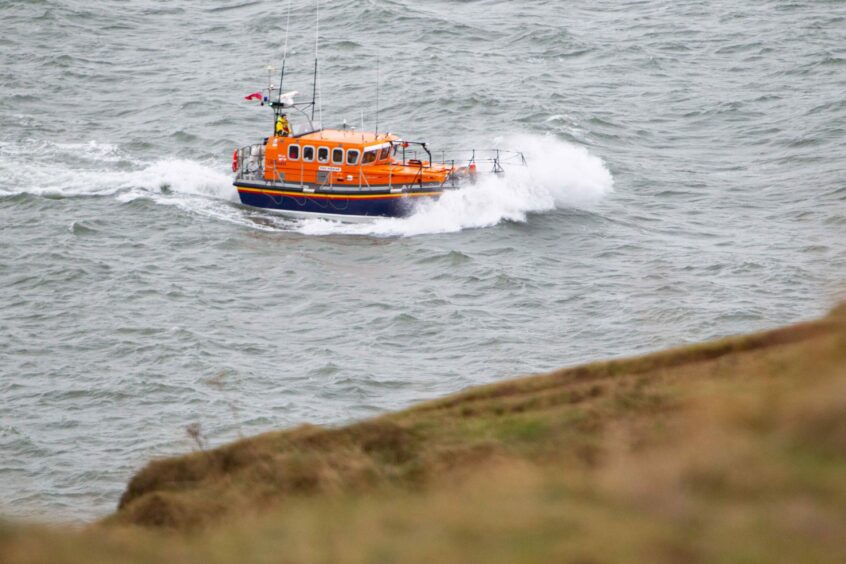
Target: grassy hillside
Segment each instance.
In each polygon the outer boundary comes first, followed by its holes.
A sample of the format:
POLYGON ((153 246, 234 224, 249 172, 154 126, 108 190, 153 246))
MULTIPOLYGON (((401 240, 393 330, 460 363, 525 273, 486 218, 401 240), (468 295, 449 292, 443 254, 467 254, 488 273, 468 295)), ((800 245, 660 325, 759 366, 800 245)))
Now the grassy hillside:
POLYGON ((0 524, 0 562, 540 562, 846 561, 846 306, 824 319, 764 333, 718 341, 625 360, 597 363, 477 388, 382 417, 341 428, 304 427, 261 435, 213 450, 152 462, 132 479, 115 514, 83 530, 0 524))

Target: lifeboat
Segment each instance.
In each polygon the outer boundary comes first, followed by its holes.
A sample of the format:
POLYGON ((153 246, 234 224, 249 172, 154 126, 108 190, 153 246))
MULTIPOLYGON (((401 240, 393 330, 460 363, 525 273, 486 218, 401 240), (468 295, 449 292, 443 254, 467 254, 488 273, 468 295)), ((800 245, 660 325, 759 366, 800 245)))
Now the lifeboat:
POLYGON ((274 133, 259 143, 235 149, 233 156, 234 183, 242 204, 297 218, 315 217, 343 221, 364 221, 381 217, 404 217, 412 214, 418 201, 438 199, 447 191, 460 189, 465 183, 475 181, 481 164, 488 173, 502 174, 505 161, 526 164, 522 153, 494 150, 490 152, 468 151, 448 158, 445 152, 437 162, 426 142, 406 140, 396 134, 356 130, 351 128, 325 129, 313 123, 315 100, 301 103, 294 102, 295 91, 275 96, 272 83, 266 94, 256 93, 249 96, 274 110, 274 133), (298 118, 299 124, 289 126, 289 116, 298 118), (281 117, 285 120, 285 128, 275 127, 281 117))

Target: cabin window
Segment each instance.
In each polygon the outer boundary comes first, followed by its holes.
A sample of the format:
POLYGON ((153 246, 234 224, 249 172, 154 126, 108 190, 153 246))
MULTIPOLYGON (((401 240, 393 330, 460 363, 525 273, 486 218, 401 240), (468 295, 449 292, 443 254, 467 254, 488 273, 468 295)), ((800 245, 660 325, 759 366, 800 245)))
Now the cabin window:
POLYGON ((314 161, 315 152, 315 148, 312 146, 304 146, 303 149, 303 161, 310 162, 314 161))
POLYGON ((343 164, 344 160, 344 150, 341 148, 334 148, 332 154, 332 160, 333 164, 343 164))
POLYGON ((353 165, 358 164, 358 160, 360 155, 360 151, 356 149, 348 149, 347 152, 347 165, 353 165))
POLYGON ((369 164, 375 161, 377 152, 376 150, 369 150, 364 153, 362 160, 362 164, 369 164))
POLYGON ((384 160, 388 158, 390 153, 391 147, 387 146, 383 148, 380 156, 380 160, 384 160))
POLYGON ((299 145, 292 144, 288 148, 288 158, 291 160, 298 160, 299 158, 300 149, 299 145))
POLYGON ((319 147, 317 151, 317 158, 318 162, 323 163, 327 163, 329 160, 329 149, 326 147, 319 147))

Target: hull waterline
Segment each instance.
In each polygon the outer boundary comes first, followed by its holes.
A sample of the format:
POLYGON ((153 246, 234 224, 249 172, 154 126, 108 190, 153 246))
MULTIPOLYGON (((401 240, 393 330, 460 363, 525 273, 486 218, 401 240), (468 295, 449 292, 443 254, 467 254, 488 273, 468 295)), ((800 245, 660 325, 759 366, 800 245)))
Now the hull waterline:
POLYGON ((398 218, 410 216, 417 201, 437 199, 441 194, 441 190, 398 191, 381 193, 366 192, 348 193, 337 193, 301 191, 235 184, 241 203, 247 206, 264 209, 284 216, 296 218, 319 218, 354 222, 367 221, 376 218, 398 218))

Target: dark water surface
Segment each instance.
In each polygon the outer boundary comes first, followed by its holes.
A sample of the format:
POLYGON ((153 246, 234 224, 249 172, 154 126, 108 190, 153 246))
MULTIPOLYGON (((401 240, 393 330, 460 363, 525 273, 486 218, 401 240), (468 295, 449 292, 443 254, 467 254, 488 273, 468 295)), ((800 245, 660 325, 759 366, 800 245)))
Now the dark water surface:
MULTIPOLYGON (((846 292, 846 3, 839 1, 763 2, 669 0, 544 2, 383 0, 323 2, 320 21, 323 122, 374 125, 376 58, 381 70, 381 127, 442 147, 506 145, 527 150, 531 170, 467 188, 405 220, 350 226, 318 221, 295 222, 238 206, 228 170, 231 150, 266 135, 272 117, 242 98, 265 84, 264 65, 281 63, 285 2, 106 2, 0 1, 0 487, 0 514, 88 520, 112 510, 126 481, 146 460, 191 449, 185 427, 198 421, 212 446, 248 434, 304 422, 340 423, 500 378, 774 326, 820 315, 846 292)), ((287 85, 309 93, 314 36, 313 3, 294 1, 287 85)))

